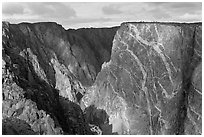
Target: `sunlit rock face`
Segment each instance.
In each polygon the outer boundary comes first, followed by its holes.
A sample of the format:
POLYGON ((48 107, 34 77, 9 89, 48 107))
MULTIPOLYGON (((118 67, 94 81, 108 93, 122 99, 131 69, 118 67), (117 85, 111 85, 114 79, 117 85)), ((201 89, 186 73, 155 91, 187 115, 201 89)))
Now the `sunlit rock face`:
MULTIPOLYGON (((36 23, 32 24, 28 23, 12 24, 3 25, 6 31, 2 32, 7 36, 3 40, 5 46, 3 46, 9 56, 13 54, 30 61, 33 70, 39 78, 58 90, 60 95, 72 101, 76 101, 72 88, 82 93, 84 90, 83 86, 88 86, 92 85, 97 75, 100 70, 101 66, 104 61, 109 61, 111 53, 112 41, 116 31, 118 27, 110 28, 92 29, 66 30, 60 25, 56 23, 52 22, 46 22, 42 23, 36 23)), ((23 67, 25 66, 21 66, 20 74, 24 77, 27 73, 23 72, 23 67)))
POLYGON ((93 105, 100 109, 104 109, 109 116, 109 123, 112 124, 113 132, 117 132, 119 134, 201 134, 202 110, 201 104, 202 98, 201 78, 202 28, 201 24, 187 24, 165 23, 123 23, 117 32, 114 38, 113 43, 111 58, 109 62, 103 64, 101 72, 99 73, 93 86, 89 88, 82 100, 81 106, 85 108, 91 105, 93 105))
MULTIPOLYGON (((32 24, 28 23, 12 24, 3 21, 2 26, 2 114, 4 134, 48 134, 52 135, 57 134, 95 134, 90 130, 90 126, 86 122, 82 111, 78 103, 82 97, 85 91, 85 86, 92 84, 96 76, 97 70, 100 65, 97 61, 93 61, 96 57, 91 48, 89 48, 90 44, 86 44, 83 48, 83 41, 87 43, 85 38, 78 39, 78 35, 73 36, 74 40, 70 41, 69 34, 61 25, 52 22, 36 23, 32 24), (81 44, 75 43, 81 41, 81 44), (11 130, 8 128, 12 125, 11 130), (16 122, 16 125, 11 124, 16 122)), ((112 46, 112 40, 109 40, 107 45, 112 46)), ((113 32, 111 37, 113 38, 114 34, 113 32)))
POLYGON ((50 22, 29 24, 30 23, 10 24, 3 21, 2 38, 2 104, 3 134, 201 134, 202 124, 202 58, 202 27, 201 23, 188 24, 168 23, 123 23, 118 30, 118 27, 97 29, 90 29, 66 30, 59 24, 50 22))

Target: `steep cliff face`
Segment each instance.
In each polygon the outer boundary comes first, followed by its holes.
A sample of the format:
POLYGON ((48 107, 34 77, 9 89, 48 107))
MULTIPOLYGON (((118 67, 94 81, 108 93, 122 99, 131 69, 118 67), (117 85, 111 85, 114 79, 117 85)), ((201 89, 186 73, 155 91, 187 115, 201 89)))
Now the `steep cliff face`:
POLYGON ((88 89, 86 94, 82 99, 81 106, 84 108, 94 105, 96 108, 104 110, 109 115, 109 122, 113 127, 113 132, 117 132, 119 134, 201 134, 202 130, 202 103, 201 75, 202 31, 202 27, 200 23, 190 24, 164 23, 123 23, 117 32, 114 38, 113 43, 111 58, 109 62, 103 64, 101 72, 99 73, 93 86, 88 89))
POLYGON ((54 23, 37 23, 31 24, 27 23, 13 24, 3 22, 2 37, 2 100, 3 134, 201 134, 202 130, 202 52, 202 25, 199 23, 190 24, 168 23, 124 23, 119 27, 98 29, 90 28, 91 29, 65 30, 61 25, 54 23))
POLYGON ((72 61, 71 60, 72 66, 70 66, 70 70, 81 82, 84 86, 89 86, 93 84, 98 73, 101 69, 101 64, 102 66, 103 62, 108 61, 110 60, 112 44, 112 41, 118 27, 115 27, 111 28, 92 28, 84 29, 86 28, 76 30, 70 29, 67 30, 67 38, 71 46, 72 55, 76 59, 72 61))
MULTIPOLYGON (((84 115, 78 103, 85 91, 85 86, 92 84, 99 70, 98 69, 103 62, 103 58, 100 56, 108 56, 102 54, 98 56, 101 58, 101 63, 94 60, 96 58, 94 52, 89 44, 82 44, 83 42, 88 43, 84 38, 76 34, 72 36, 61 26, 55 23, 37 23, 31 24, 27 23, 11 24, 3 21, 2 38, 2 87, 3 105, 4 134, 15 134, 31 133, 30 129, 36 134, 96 134, 90 131, 90 127, 84 118, 84 115), (13 128, 18 127, 20 128, 15 131, 11 131, 8 126, 12 125, 17 121, 13 128), (28 129, 28 132, 21 132, 22 128, 28 129)), ((107 43, 107 45, 112 45, 111 43, 107 43)), ((98 34, 103 35, 100 31, 98 34)), ((111 42, 112 40, 106 41, 111 42)))
POLYGON ((202 59, 201 61, 202 55, 202 26, 197 26, 195 31, 194 52, 191 63, 190 63, 192 75, 189 80, 191 81, 189 85, 187 86, 189 87, 187 100, 188 104, 186 118, 184 125, 185 128, 184 129, 185 134, 188 134, 192 135, 197 134, 201 134, 202 132, 202 59))
MULTIPOLYGON (((93 28, 85 29, 85 28, 74 30, 71 29, 67 30, 68 38, 71 45, 78 45, 84 49, 84 51, 88 51, 90 49, 92 50, 95 58, 87 58, 87 61, 91 64, 95 64, 96 73, 97 73, 101 70, 101 66, 104 62, 108 62, 110 59, 112 46, 112 42, 117 29, 119 28, 117 27, 114 27, 110 28, 93 28), (84 41, 82 40, 80 39, 84 39, 84 41)), ((94 80, 95 82, 95 79, 94 80)))

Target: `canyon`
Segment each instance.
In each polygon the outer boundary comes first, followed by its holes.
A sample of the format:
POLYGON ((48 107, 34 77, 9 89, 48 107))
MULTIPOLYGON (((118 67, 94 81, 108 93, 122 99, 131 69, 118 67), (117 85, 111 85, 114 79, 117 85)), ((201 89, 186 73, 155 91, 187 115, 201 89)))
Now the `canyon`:
POLYGON ((37 134, 44 135, 63 134, 92 135, 131 134, 138 135, 176 134, 189 135, 202 134, 202 23, 186 23, 134 22, 126 22, 118 26, 110 28, 97 28, 65 29, 59 24, 52 22, 26 23, 12 24, 8 22, 2 22, 2 134, 37 134))

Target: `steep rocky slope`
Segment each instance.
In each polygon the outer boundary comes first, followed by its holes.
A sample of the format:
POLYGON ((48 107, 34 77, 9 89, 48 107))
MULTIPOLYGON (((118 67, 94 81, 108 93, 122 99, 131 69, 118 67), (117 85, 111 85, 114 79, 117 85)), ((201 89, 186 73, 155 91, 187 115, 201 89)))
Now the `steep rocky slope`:
MULTIPOLYGON (((110 28, 90 28, 86 29, 84 28, 75 30, 71 29, 67 29, 68 39, 71 45, 76 45, 81 47, 84 51, 88 51, 83 55, 82 54, 83 59, 88 54, 90 54, 90 49, 92 52, 94 57, 95 58, 91 57, 86 58, 87 62, 91 64, 95 67, 96 74, 95 75, 101 70, 101 65, 105 62, 109 61, 110 59, 112 46, 112 42, 117 29, 119 28, 117 27, 114 27, 110 28)), ((79 55, 77 55, 77 58, 79 58, 79 55)), ((94 80, 93 83, 95 81, 95 77, 94 76, 94 80)))
MULTIPOLYGON (((106 28, 108 34, 111 31, 110 35, 104 43, 97 42, 93 43, 89 43, 86 39, 88 36, 92 37, 94 35, 93 39, 99 37, 98 39, 106 39, 107 34, 100 34, 106 32, 101 29, 94 29, 93 32, 88 32, 86 38, 72 30, 72 32, 66 31, 61 25, 50 22, 29 24, 31 23, 10 24, 7 22, 3 22, 2 37, 2 94, 3 100, 2 104, 3 129, 3 134, 26 134, 30 133, 39 134, 96 134, 91 131, 91 126, 85 121, 83 112, 78 104, 84 93, 86 86, 93 84, 93 82, 106 55, 106 60, 110 59, 110 51, 111 47, 107 48, 108 46, 112 46, 111 36, 113 38, 116 28, 106 28), (99 51, 100 55, 94 53, 102 48, 103 52, 99 51), (24 128, 29 131, 20 131, 24 128), (96 49, 92 49, 95 45, 96 49), (96 61, 96 54, 98 58, 96 61), (102 46, 104 44, 107 46, 102 46), (19 127, 19 129, 14 128, 19 127)), ((85 29, 82 34, 85 35, 86 31, 85 29)))
POLYGON ((147 23, 143 22, 131 23, 122 23, 120 27, 107 28, 73 29, 65 30, 61 25, 51 22, 29 24, 31 23, 10 24, 7 22, 3 22, 2 37, 2 112, 3 134, 202 134, 202 128, 202 57, 202 23, 185 24, 175 23, 147 23))
POLYGON ((86 108, 90 106, 94 106, 98 109, 104 110, 107 114, 109 118, 109 124, 112 124, 113 132, 120 134, 202 134, 202 90, 201 86, 202 58, 202 28, 201 23, 188 24, 168 23, 123 23, 117 32, 114 38, 113 43, 111 58, 109 62, 103 64, 101 72, 99 73, 93 86, 88 89, 84 97, 82 98, 81 107, 86 108))

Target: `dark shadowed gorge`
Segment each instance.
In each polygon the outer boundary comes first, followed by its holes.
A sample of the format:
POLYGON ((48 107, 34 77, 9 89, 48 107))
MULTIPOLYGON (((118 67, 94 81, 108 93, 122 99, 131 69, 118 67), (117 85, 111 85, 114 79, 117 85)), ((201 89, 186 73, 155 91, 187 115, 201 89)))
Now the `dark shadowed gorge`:
POLYGON ((101 134, 105 135, 118 134, 202 134, 202 41, 202 23, 160 23, 152 22, 122 23, 120 27, 104 28, 84 28, 75 30, 71 29, 66 30, 60 25, 53 22, 29 23, 11 24, 7 22, 2 22, 2 125, 2 134, 70 134, 87 135, 101 134))

